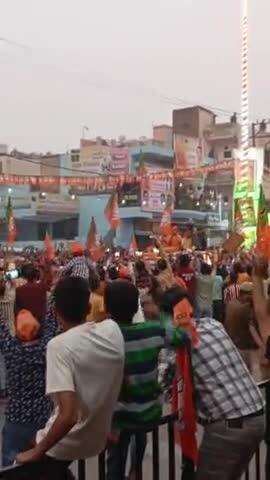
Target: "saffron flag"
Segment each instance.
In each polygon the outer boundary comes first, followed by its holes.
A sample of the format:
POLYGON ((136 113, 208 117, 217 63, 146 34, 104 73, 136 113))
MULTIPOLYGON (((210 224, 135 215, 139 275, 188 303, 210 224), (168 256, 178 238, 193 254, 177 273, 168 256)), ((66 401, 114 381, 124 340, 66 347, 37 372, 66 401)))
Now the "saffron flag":
POLYGON ((135 234, 133 234, 129 248, 129 254, 134 257, 137 251, 138 251, 138 247, 136 239, 135 234))
MULTIPOLYGON (((175 440, 177 444, 181 446, 183 457, 189 461, 195 466, 198 459, 198 448, 196 436, 197 428, 196 410, 195 406, 194 397, 192 373, 191 356, 189 349, 178 349, 176 353, 176 376, 173 383, 172 398, 172 410, 178 414, 178 420, 175 431, 175 440)), ((198 345, 199 339, 197 332, 195 323, 193 319, 193 311, 191 306, 187 299, 184 299, 174 307, 174 325, 183 327, 190 333, 191 341, 193 346, 198 345)))
POLYGON ((262 184, 260 187, 260 193, 258 207, 257 229, 257 238, 260 238, 261 234, 265 229, 268 225, 268 214, 265 196, 263 191, 262 184))
POLYGON ((97 230, 96 223, 94 217, 92 217, 91 220, 89 229, 87 237, 86 246, 86 248, 89 252, 93 246, 96 246, 97 238, 97 230))
POLYGON ((8 203, 6 209, 6 219, 8 234, 7 241, 9 245, 13 244, 17 235, 17 231, 14 216, 12 204, 10 196, 8 199, 8 203))
POLYGON ((170 207, 166 207, 163 212, 160 225, 160 230, 163 235, 169 235, 172 233, 171 216, 172 212, 170 207))
POLYGON ((243 219, 240 207, 239 200, 240 199, 235 199, 234 208, 234 219, 235 229, 236 233, 241 234, 242 228, 243 219))
POLYGON ((49 234, 46 231, 46 235, 44 241, 44 255, 46 260, 50 261, 54 259, 55 255, 55 250, 53 242, 49 234))
POLYGON ((262 186, 261 184, 260 188, 260 192, 258 208, 257 229, 257 244, 256 249, 258 253, 267 258, 270 259, 270 229, 268 225, 268 213, 266 201, 262 186))
POLYGON ((100 244, 101 243, 97 241, 97 228, 96 223, 94 217, 92 217, 91 220, 87 238, 86 245, 86 249, 89 253, 91 258, 94 262, 98 262, 105 254, 105 250, 104 246, 100 244))
POLYGON ((109 199, 104 211, 105 216, 111 228, 115 230, 119 227, 120 223, 120 217, 118 203, 118 196, 116 192, 113 192, 109 199))
POLYGON ((189 352, 178 349, 176 356, 177 373, 173 384, 172 399, 172 406, 173 412, 178 412, 178 421, 175 430, 175 440, 177 444, 181 446, 183 457, 190 460, 195 466, 197 464, 198 456, 198 448, 196 436, 197 429, 196 408, 195 410, 191 363, 189 352))

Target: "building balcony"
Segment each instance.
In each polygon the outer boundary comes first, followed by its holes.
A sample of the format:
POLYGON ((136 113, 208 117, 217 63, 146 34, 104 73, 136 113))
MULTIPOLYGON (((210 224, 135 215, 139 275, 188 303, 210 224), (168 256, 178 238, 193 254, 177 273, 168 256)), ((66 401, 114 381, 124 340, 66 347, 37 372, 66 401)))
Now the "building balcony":
POLYGON ((222 123, 220 124, 216 124, 212 127, 205 130, 204 135, 206 139, 208 142, 231 141, 237 142, 240 135, 240 125, 233 123, 222 123))

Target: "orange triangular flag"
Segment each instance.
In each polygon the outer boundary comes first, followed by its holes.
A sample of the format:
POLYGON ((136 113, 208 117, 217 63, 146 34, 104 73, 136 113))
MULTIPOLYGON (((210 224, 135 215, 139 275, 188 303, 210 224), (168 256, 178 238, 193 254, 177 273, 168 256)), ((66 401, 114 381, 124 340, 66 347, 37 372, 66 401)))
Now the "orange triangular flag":
POLYGON ((115 230, 119 227, 120 223, 120 217, 118 203, 118 196, 116 192, 114 192, 110 197, 104 211, 105 216, 111 228, 115 230))
POLYGON ((165 235, 170 235, 172 232, 171 217, 172 213, 171 208, 167 207, 166 207, 163 212, 160 225, 160 229, 162 234, 165 235))
POLYGON ((86 246, 86 248, 89 252, 91 248, 96 245, 97 228, 96 225, 94 217, 92 217, 91 220, 89 229, 87 237, 86 246))
POLYGON ((55 256, 55 250, 53 242, 49 234, 46 232, 45 238, 44 241, 44 246, 45 256, 46 260, 53 260, 55 256))

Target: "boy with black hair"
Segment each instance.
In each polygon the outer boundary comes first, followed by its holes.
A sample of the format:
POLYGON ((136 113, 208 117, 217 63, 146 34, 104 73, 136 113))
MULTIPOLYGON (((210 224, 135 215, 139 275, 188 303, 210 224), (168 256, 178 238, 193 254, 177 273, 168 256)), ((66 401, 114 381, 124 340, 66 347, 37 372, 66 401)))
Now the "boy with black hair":
MULTIPOLYGON (((105 293, 105 306, 110 315, 119 325, 125 341, 125 360, 124 379, 118 403, 113 419, 113 427, 116 431, 120 431, 118 442, 109 447, 107 480, 125 480, 125 467, 131 436, 127 431, 136 426, 159 420, 162 414, 161 389, 158 380, 158 361, 160 350, 169 345, 176 348, 184 346, 189 340, 188 336, 181 328, 175 328, 168 322, 162 326, 160 322, 151 321, 137 324, 132 323, 134 316, 138 311, 139 294, 138 290, 132 283, 125 280, 117 280, 108 284, 105 293)), ((139 447, 139 453, 137 461, 142 462, 146 443, 145 435, 136 434, 139 447)))
POLYGON ((37 433, 36 445, 33 449, 18 455, 17 459, 19 463, 30 463, 27 473, 31 480, 38 478, 41 473, 45 476, 50 474, 50 479, 60 480, 65 477, 68 466, 73 460, 91 457, 97 455, 105 446, 108 432, 110 428, 112 415, 118 396, 122 380, 124 357, 124 344, 120 329, 116 323, 111 320, 105 320, 98 324, 85 322, 89 309, 89 293, 88 284, 84 279, 71 277, 60 280, 56 287, 54 294, 56 316, 63 333, 48 343, 47 358, 47 375, 46 388, 47 394, 51 396, 54 403, 55 409, 44 430, 37 433))

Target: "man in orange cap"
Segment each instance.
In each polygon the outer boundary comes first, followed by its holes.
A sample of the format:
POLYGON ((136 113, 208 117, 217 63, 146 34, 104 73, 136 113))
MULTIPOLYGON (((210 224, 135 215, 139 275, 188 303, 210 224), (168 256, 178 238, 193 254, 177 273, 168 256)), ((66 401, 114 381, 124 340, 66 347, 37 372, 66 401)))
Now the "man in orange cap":
POLYGON ((84 255, 84 249, 82 245, 80 243, 76 242, 72 242, 70 248, 71 252, 74 257, 79 257, 84 255))

